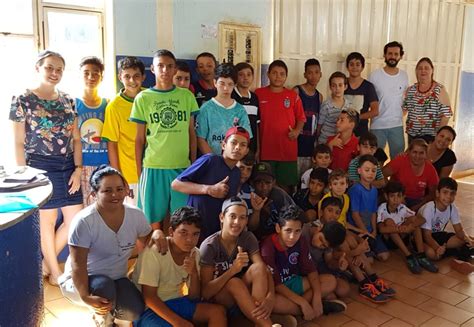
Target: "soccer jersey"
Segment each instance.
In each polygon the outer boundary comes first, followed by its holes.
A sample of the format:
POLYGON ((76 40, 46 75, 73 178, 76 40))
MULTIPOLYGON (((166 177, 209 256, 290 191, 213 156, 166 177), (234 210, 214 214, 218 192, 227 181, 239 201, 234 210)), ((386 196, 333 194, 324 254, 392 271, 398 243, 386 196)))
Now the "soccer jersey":
POLYGON ((430 201, 424 205, 419 209, 419 213, 425 218, 425 223, 421 227, 421 228, 435 232, 440 232, 445 230, 447 224, 448 224, 450 220, 452 225, 458 224, 461 222, 459 216, 458 210, 454 203, 450 205, 443 211, 436 207, 435 201, 430 201))
MULTIPOLYGON (((305 189, 309 187, 310 175, 314 168, 309 168, 311 169, 306 170, 301 177, 301 189, 305 189)), ((328 170, 328 174, 329 174, 333 171, 331 169, 327 168, 326 169, 328 170)))
POLYGON ((321 131, 318 140, 318 144, 327 143, 328 137, 336 135, 337 132, 336 125, 337 120, 342 110, 349 110, 349 101, 344 101, 343 107, 336 107, 333 102, 331 98, 330 98, 322 103, 318 123, 318 125, 321 125, 321 131))
POLYGON ((146 124, 146 145, 143 162, 143 167, 147 168, 164 169, 175 169, 188 167, 190 163, 189 156, 189 127, 191 116, 199 110, 195 99, 189 90, 173 86, 172 89, 164 91, 153 88, 145 90, 138 94, 134 101, 130 118, 133 121, 142 124, 146 124))
POLYGON ((262 242, 261 247, 261 252, 263 260, 270 268, 275 285, 283 284, 293 276, 306 276, 310 273, 316 271, 316 267, 312 261, 309 251, 309 245, 308 240, 304 237, 300 237, 300 238, 293 247, 285 249, 279 242, 279 237, 277 234, 273 234, 262 242))
POLYGON ((316 131, 319 117, 320 107, 320 94, 315 88, 315 92, 312 96, 307 94, 302 86, 298 84, 297 89, 298 89, 300 98, 301 98, 306 120, 301 133, 298 137, 298 157, 312 157, 316 140, 316 131))
MULTIPOLYGON (((349 103, 349 107, 356 110, 361 114, 368 112, 370 107, 370 104, 375 101, 379 101, 374 87, 372 83, 364 79, 360 86, 356 89, 352 89, 349 82, 347 88, 344 93, 345 100, 349 103)), ((360 119, 357 125, 354 130, 354 135, 359 136, 368 132, 368 119, 360 119)))
POLYGON ((300 189, 293 195, 293 199, 296 204, 297 205, 304 211, 311 210, 315 210, 317 214, 318 210, 318 209, 317 205, 319 201, 315 204, 310 203, 310 198, 309 189, 300 189))
POLYGON ((352 216, 352 212, 358 212, 365 226, 369 232, 372 232, 375 227, 376 226, 372 226, 371 218, 373 214, 377 214, 377 206, 378 192, 375 187, 370 186, 370 189, 365 188, 361 183, 356 183, 348 190, 348 194, 350 198, 351 202, 350 207, 350 213, 348 216, 348 220, 353 226, 357 226, 354 221, 352 216))
POLYGON ((388 219, 392 219, 396 225, 400 225, 404 223, 406 219, 415 215, 415 212, 408 208, 405 204, 401 204, 396 208, 395 212, 389 212, 388 208, 388 204, 385 202, 380 205, 378 209, 377 216, 377 223, 381 223, 388 219))
POLYGON ((249 133, 252 139, 252 133, 248 116, 243 106, 236 101, 229 107, 225 107, 214 98, 203 104, 197 117, 197 128, 196 133, 198 137, 206 140, 213 152, 218 155, 222 153, 222 142, 228 129, 234 126, 239 126, 245 128, 249 133))
POLYGON ((244 107, 247 113, 249 120, 251 128, 251 132, 253 136, 250 143, 250 150, 254 153, 256 152, 258 143, 257 134, 258 124, 260 123, 260 119, 258 107, 259 103, 258 98, 254 92, 249 91, 249 97, 242 96, 239 92, 235 87, 232 93, 232 98, 234 99, 244 107))
MULTIPOLYGON (((356 157, 357 158, 352 159, 350 163, 349 162, 348 173, 348 179, 354 182, 359 182, 360 180, 360 176, 357 170, 358 170, 359 166, 359 162, 360 156, 356 157)), ((375 180, 380 180, 384 178, 381 168, 377 165, 376 175, 375 180)))
POLYGON ((260 160, 287 161, 297 161, 297 140, 292 140, 288 137, 289 129, 295 127, 298 121, 306 122, 301 100, 297 94, 293 91, 285 88, 280 93, 272 92, 268 86, 255 90, 259 100, 260 122, 259 130, 260 132, 260 160))
MULTIPOLYGON (((352 135, 349 141, 340 148, 336 146, 332 147, 332 161, 330 165, 330 169, 336 169, 340 168, 347 172, 350 162, 358 153, 358 138, 354 135, 352 135)), ((336 136, 331 136, 327 139, 327 143, 331 142, 331 140, 336 136)))
POLYGON ((199 80, 191 83, 192 88, 193 86, 195 98, 199 107, 200 107, 206 102, 217 95, 217 91, 216 88, 208 88, 205 82, 201 80, 199 80))
POLYGON ((108 141, 116 142, 118 149, 118 156, 121 172, 129 184, 134 184, 138 183, 138 179, 135 156, 135 142, 137 131, 136 123, 129 121, 133 103, 133 99, 128 97, 124 93, 124 89, 122 89, 113 100, 109 102, 106 109, 104 125, 102 131, 102 138, 108 141))
POLYGON ((247 182, 243 184, 242 184, 238 195, 240 198, 246 202, 248 209, 248 215, 250 216, 253 212, 253 210, 251 202, 251 193, 254 192, 254 188, 248 183, 247 182))

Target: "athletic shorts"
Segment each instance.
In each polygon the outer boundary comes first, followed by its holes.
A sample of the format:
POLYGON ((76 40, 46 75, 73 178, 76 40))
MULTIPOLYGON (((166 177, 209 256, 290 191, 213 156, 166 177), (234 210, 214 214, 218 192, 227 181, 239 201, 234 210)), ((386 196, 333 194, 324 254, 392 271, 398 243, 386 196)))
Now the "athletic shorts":
MULTIPOLYGON (((165 301, 166 306, 179 316, 184 319, 190 321, 192 320, 197 307, 198 301, 191 300, 187 297, 182 297, 165 301)), ((146 309, 142 314, 139 319, 133 322, 133 327, 172 327, 172 325, 165 320, 159 316, 151 309, 146 309)))
POLYGON ((295 293, 301 296, 304 294, 303 281, 303 277, 298 275, 292 275, 289 279, 282 283, 288 288, 295 293))
POLYGON ((432 237, 439 245, 443 245, 446 244, 451 237, 456 235, 455 233, 451 232, 442 231, 440 232, 434 232, 432 233, 432 237))
POLYGON ((184 169, 164 169, 144 168, 142 171, 139 182, 138 197, 137 203, 139 208, 143 210, 146 217, 149 223, 162 222, 169 213, 173 213, 177 209, 186 205, 188 195, 183 193, 178 192, 171 190, 171 183, 184 169))
POLYGON ((273 174, 274 174, 277 182, 277 184, 285 186, 293 186, 297 185, 299 181, 298 176, 297 161, 267 161, 271 166, 273 174))

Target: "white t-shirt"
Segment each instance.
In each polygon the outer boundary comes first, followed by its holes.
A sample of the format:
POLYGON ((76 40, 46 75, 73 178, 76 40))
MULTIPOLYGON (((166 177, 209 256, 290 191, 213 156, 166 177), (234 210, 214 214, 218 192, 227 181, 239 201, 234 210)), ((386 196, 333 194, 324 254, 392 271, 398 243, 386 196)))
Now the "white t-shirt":
POLYGON ((460 223, 460 220, 457 208, 453 203, 444 211, 439 210, 436 206, 434 201, 430 201, 420 208, 419 211, 426 221, 421 227, 424 229, 430 230, 433 232, 439 232, 443 231, 450 220, 453 225, 460 223))
POLYGON ((390 75, 385 72, 383 68, 380 68, 371 73, 368 79, 370 82, 374 84, 379 101, 379 115, 371 119, 371 129, 385 129, 403 126, 402 117, 403 119, 402 106, 404 93, 408 86, 408 76, 406 72, 401 70, 395 75, 390 75))
MULTIPOLYGON (((89 249, 87 260, 87 267, 88 275, 105 275, 115 280, 121 278, 126 277, 128 260, 135 246, 136 240, 147 235, 151 232, 151 228, 146 219, 142 211, 136 207, 124 203, 125 213, 123 222, 117 233, 113 231, 107 226, 97 210, 94 203, 79 212, 74 218, 71 224, 69 232, 68 244, 71 245, 89 249)), ((69 255, 65 265, 65 272, 63 278, 71 276, 71 259, 69 255)))
MULTIPOLYGON (((149 248, 147 247, 139 256, 132 278, 137 287, 141 290, 141 285, 145 285, 153 287, 157 287, 157 296, 163 301, 182 297, 188 295, 184 293, 184 284, 189 290, 190 284, 190 280, 189 275, 186 270, 175 262, 170 251, 163 255, 157 251, 154 247, 149 248)), ((199 273, 200 266, 199 264, 200 260, 199 249, 195 248, 192 252, 196 252, 195 263, 199 273)))
POLYGON ((415 215, 415 212, 410 209, 404 204, 400 204, 396 210, 395 212, 389 212, 387 208, 387 203, 383 203, 379 206, 377 214, 377 223, 379 223, 383 222, 387 219, 392 219, 396 225, 400 225, 404 223, 405 219, 407 218, 415 215))

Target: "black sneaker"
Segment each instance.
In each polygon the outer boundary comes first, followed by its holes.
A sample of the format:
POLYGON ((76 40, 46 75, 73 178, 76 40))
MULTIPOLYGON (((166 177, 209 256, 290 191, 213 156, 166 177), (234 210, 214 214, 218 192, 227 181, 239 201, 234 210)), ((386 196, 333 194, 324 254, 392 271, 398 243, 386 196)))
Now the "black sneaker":
POLYGON ((433 273, 437 273, 438 271, 438 267, 429 260, 424 256, 420 257, 418 257, 417 260, 420 266, 422 267, 426 270, 433 273))
POLYGON ((422 269, 416 257, 412 255, 408 258, 407 259, 407 264, 410 271, 415 274, 420 274, 422 269))
POLYGON ((342 301, 336 299, 334 300, 324 300, 322 301, 323 309, 323 314, 327 315, 333 313, 338 313, 343 312, 347 309, 347 305, 342 301))

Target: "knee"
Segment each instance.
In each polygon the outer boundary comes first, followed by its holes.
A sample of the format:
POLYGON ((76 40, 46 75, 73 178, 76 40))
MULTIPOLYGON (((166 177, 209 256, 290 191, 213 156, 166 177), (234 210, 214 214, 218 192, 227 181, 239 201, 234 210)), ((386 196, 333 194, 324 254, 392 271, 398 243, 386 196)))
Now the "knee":
POLYGON ((208 310, 210 319, 211 320, 222 322, 225 322, 227 319, 227 314, 226 309, 223 305, 213 304, 209 311, 208 310))
POLYGON ((321 292, 323 296, 327 295, 335 291, 337 287, 337 280, 335 276, 328 274, 321 274, 320 277, 321 292))
POLYGON ((340 278, 337 278, 337 286, 335 292, 337 296, 337 297, 342 298, 346 297, 349 295, 350 291, 350 287, 349 283, 345 280, 340 278))
POLYGON ((390 256, 390 253, 387 251, 377 254, 377 259, 381 261, 387 261, 390 256))
POLYGON ((116 289, 114 280, 107 276, 103 275, 90 275, 89 278, 89 290, 91 294, 99 296, 107 299, 110 301, 114 301, 116 297, 116 289))
POLYGON ((232 277, 225 285, 225 289, 231 293, 231 294, 235 294, 235 292, 244 287, 246 288, 246 286, 243 281, 239 278, 235 277, 232 277))

